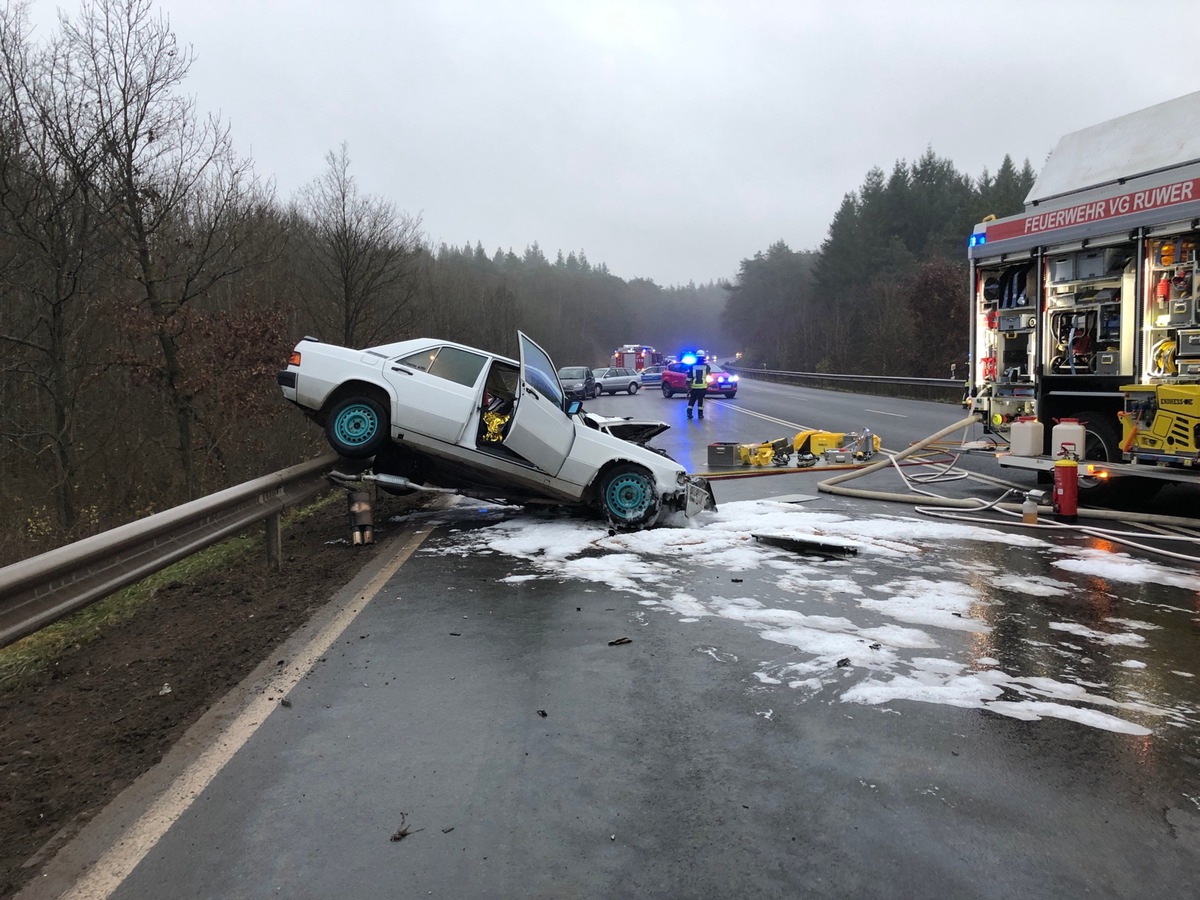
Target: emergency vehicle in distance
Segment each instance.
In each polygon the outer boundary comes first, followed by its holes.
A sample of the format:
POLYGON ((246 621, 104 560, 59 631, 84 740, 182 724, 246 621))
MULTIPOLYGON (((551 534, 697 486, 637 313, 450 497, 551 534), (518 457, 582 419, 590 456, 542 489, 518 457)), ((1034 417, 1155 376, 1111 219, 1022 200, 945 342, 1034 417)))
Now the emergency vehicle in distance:
POLYGON ((663 356, 650 346, 635 344, 626 344, 617 349, 613 354, 611 366, 633 369, 640 373, 645 367, 665 364, 663 356))
POLYGON ((1014 425, 1042 432, 1041 451, 1024 460, 1000 455, 1001 464, 1041 469, 1061 450, 1049 444, 1053 423, 1075 418, 1084 428, 1084 444, 1077 455, 1104 465, 1080 465, 1080 498, 1098 500, 1124 486, 1144 491, 1166 481, 1195 481, 1200 463, 1200 317, 1197 310, 1200 191, 1200 91, 1069 134, 1061 138, 1026 199, 1025 212, 1002 219, 991 217, 974 227, 968 250, 971 285, 971 362, 967 393, 970 408, 982 413, 985 429, 1009 441, 1014 425), (1153 480, 1113 477, 1122 475, 1150 475, 1153 480))

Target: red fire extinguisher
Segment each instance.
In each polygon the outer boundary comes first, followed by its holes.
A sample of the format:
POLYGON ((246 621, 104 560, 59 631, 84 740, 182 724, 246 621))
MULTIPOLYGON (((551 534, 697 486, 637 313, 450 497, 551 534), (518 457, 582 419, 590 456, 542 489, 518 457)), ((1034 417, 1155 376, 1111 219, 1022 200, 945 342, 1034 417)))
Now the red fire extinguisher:
POLYGON ((1064 443, 1061 448, 1060 455, 1054 466, 1054 484, 1053 509, 1057 520, 1064 523, 1073 523, 1077 521, 1078 496, 1078 462, 1075 456, 1075 448, 1073 443, 1064 443))

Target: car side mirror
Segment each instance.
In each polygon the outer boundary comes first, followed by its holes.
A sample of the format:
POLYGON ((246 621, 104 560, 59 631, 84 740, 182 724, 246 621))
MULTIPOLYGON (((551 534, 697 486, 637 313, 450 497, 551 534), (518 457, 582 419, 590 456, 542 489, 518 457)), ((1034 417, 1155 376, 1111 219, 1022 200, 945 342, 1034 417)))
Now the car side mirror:
POLYGON ((575 416, 582 410, 582 401, 577 399, 568 400, 565 410, 568 416, 575 416))

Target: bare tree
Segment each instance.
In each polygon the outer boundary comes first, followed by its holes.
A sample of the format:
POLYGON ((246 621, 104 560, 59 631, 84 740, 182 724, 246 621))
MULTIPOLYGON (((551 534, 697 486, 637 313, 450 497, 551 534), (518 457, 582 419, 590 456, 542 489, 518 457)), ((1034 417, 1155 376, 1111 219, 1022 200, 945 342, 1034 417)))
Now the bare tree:
POLYGON ((420 220, 401 213, 386 200, 361 194, 351 173, 347 144, 343 143, 339 151, 326 154, 327 170, 301 192, 298 208, 303 218, 302 245, 309 268, 311 286, 301 288, 301 298, 319 333, 335 335, 346 346, 360 346, 398 337, 412 326, 417 292, 420 246, 420 220))
POLYGON ((163 16, 153 13, 151 0, 87 0, 75 20, 59 19, 76 82, 94 113, 101 134, 100 161, 94 189, 108 201, 102 207, 124 250, 118 269, 157 352, 147 363, 163 393, 173 415, 183 478, 189 495, 199 488, 194 446, 195 382, 185 370, 183 349, 187 306, 246 265, 245 255, 238 253, 262 194, 249 163, 235 155, 227 126, 215 117, 199 118, 193 99, 179 91, 194 59, 191 47, 181 47, 163 16))
MULTIPOLYGON (((101 158, 93 116, 60 43, 38 48, 30 42, 25 3, 0 9, 0 215, 0 284, 7 298, 0 320, 0 345, 6 348, 0 365, 6 387, 16 394, 0 408, 0 432, 30 460, 42 460, 41 464, 23 467, 26 479, 49 480, 57 531, 69 535, 77 524, 77 485, 81 457, 76 425, 89 406, 84 398, 98 368, 103 340, 97 278, 99 260, 113 250, 103 233, 91 183, 101 158)), ((17 461, 5 471, 17 471, 17 461)))

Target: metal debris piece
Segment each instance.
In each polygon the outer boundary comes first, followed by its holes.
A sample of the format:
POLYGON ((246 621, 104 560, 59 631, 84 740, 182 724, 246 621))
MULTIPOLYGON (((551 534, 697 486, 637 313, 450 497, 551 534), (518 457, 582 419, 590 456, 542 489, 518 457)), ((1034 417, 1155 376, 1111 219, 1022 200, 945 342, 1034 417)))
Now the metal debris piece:
POLYGON ((289 699, 285 698, 280 701, 282 707, 288 708, 292 708, 292 703, 289 699))
POLYGON ((838 659, 837 664, 838 667, 844 667, 849 666, 851 661, 849 657, 838 659))
POLYGON ((855 545, 792 535, 753 534, 754 539, 758 542, 799 553, 811 554, 831 558, 841 558, 857 555, 859 549, 855 545))
POLYGON ((537 712, 538 716, 543 718, 548 717, 547 711, 543 709, 539 709, 537 712))
POLYGON ((615 639, 608 642, 608 646, 615 646, 620 645, 627 644, 632 642, 631 638, 625 637, 620 637, 622 638, 615 639))

